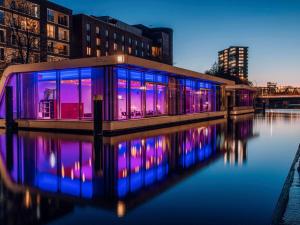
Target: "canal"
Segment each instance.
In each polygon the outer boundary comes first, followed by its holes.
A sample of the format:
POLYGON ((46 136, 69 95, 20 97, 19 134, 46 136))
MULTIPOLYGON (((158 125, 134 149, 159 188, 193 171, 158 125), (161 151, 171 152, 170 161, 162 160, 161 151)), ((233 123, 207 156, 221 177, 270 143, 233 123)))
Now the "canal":
POLYGON ((16 134, 6 134, 5 130, 0 130, 0 224, 49 224, 53 225, 80 224, 196 224, 251 225, 269 224, 283 185, 300 142, 300 110, 275 110, 262 114, 240 116, 228 122, 224 120, 211 121, 112 137, 96 138, 86 135, 59 134, 55 133, 20 131, 16 134))

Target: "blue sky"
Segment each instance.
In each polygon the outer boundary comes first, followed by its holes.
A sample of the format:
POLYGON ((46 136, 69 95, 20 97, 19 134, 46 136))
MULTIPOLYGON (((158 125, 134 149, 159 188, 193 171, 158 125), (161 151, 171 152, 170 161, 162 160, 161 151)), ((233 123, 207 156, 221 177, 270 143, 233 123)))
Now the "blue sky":
POLYGON ((268 81, 275 81, 281 84, 300 85, 300 0, 194 0, 154 0, 148 1, 131 0, 51 0, 72 9, 76 13, 84 13, 92 15, 108 15, 114 17, 130 24, 142 23, 149 26, 166 26, 174 29, 174 65, 201 72, 209 68, 217 59, 217 51, 232 45, 238 45, 249 46, 249 79, 256 84, 264 84, 268 81))

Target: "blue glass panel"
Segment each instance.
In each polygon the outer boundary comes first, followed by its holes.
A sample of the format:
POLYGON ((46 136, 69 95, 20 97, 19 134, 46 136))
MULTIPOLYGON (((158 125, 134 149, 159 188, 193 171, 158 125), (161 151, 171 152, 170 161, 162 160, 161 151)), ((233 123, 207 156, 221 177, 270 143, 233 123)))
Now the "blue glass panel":
POLYGON ((116 72, 118 79, 126 79, 127 78, 127 74, 126 69, 116 68, 115 72, 116 72))
POLYGON ((41 81, 55 81, 56 79, 56 71, 54 70, 50 71, 37 72, 38 80, 41 81))
POLYGON ((82 196, 88 198, 92 198, 93 196, 93 183, 90 181, 85 181, 87 182, 83 182, 82 185, 82 196))
POLYGON ((145 81, 153 82, 154 80, 154 74, 146 73, 145 74, 145 81))
POLYGON ((145 186, 152 185, 150 184, 154 183, 155 179, 155 169, 153 168, 150 169, 145 172, 145 179, 144 177, 145 181, 145 186))
POLYGON ((136 80, 141 81, 142 79, 142 73, 137 71, 130 71, 130 79, 132 80, 136 80))
POLYGON ((82 68, 81 71, 81 78, 83 79, 87 79, 91 78, 91 74, 92 70, 91 68, 82 68))
POLYGON ((156 75, 156 81, 159 83, 167 83, 168 81, 167 76, 163 75, 156 75))
POLYGON ((61 192, 67 194, 69 194, 75 196, 79 196, 80 194, 80 180, 73 180, 69 178, 62 178, 61 181, 61 192))
POLYGON ((137 172, 139 173, 135 173, 131 175, 130 186, 130 190, 133 192, 138 190, 142 187, 143 179, 142 179, 143 177, 142 172, 137 172))
POLYGON ((118 185, 117 189, 118 191, 118 195, 119 197, 123 197, 127 194, 128 190, 127 191, 128 183, 128 178, 121 178, 123 179, 118 179, 118 185))
POLYGON ((53 175, 48 173, 38 173, 37 177, 36 178, 36 183, 39 188, 46 191, 56 192, 58 189, 58 179, 57 175, 53 175))
POLYGON ((61 79, 64 80, 69 80, 78 79, 79 75, 79 70, 77 69, 70 69, 66 70, 62 70, 60 71, 61 79))

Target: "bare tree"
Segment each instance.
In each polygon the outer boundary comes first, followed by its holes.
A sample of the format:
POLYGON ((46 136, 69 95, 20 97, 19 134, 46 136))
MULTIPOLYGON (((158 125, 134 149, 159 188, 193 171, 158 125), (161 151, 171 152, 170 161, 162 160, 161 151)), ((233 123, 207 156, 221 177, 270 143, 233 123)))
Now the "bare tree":
POLYGON ((213 75, 219 75, 220 73, 219 66, 217 62, 215 62, 209 70, 205 71, 206 74, 213 75))
POLYGON ((10 64, 18 63, 25 64, 31 63, 34 59, 34 53, 37 53, 40 43, 39 32, 39 21, 31 18, 32 16, 36 16, 38 12, 36 7, 37 6, 26 0, 11 0, 8 5, 9 9, 6 14, 5 18, 11 34, 11 43, 12 47, 8 53, 7 51, 7 63, 10 64))

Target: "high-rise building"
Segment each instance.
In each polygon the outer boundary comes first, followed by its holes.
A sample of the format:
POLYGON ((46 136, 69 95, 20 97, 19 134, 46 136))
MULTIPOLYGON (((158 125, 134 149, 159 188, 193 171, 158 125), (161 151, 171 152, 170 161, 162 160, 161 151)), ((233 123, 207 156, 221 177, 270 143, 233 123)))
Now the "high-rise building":
POLYGON ((72 24, 71 18, 72 14, 71 10, 46 0, 0 0, 0 68, 4 68, 8 65, 13 64, 64 60, 70 57, 70 35, 72 24))
POLYGON ((143 25, 129 25, 119 20, 106 16, 98 17, 85 15, 83 14, 73 15, 73 29, 71 58, 96 57, 120 54, 126 54, 142 58, 156 61, 172 65, 173 63, 173 31, 169 28, 150 28, 143 25))
POLYGON ((221 51, 219 51, 218 55, 218 59, 219 71, 221 75, 227 76, 231 76, 238 79, 242 81, 247 81, 248 79, 248 47, 236 46, 230 46, 230 47, 221 51))

